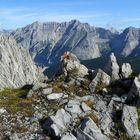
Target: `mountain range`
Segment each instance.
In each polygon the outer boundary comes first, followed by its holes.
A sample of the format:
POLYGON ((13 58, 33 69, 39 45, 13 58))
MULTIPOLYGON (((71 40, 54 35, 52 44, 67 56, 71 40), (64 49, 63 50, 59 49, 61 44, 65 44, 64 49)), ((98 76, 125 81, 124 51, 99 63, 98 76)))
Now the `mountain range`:
POLYGON ((69 51, 73 53, 81 60, 87 60, 109 55, 113 51, 115 55, 124 57, 131 56, 136 56, 140 55, 140 42, 139 38, 140 34, 140 29, 138 28, 130 27, 125 29, 121 32, 120 32, 116 30, 107 29, 91 26, 87 23, 80 23, 82 22, 75 20, 71 20, 73 21, 60 23, 54 22, 46 22, 42 23, 38 21, 26 26, 27 27, 20 28, 9 33, 16 39, 17 43, 21 45, 28 50, 32 58, 37 65, 44 66, 51 66, 59 62, 60 57, 65 51, 69 51))

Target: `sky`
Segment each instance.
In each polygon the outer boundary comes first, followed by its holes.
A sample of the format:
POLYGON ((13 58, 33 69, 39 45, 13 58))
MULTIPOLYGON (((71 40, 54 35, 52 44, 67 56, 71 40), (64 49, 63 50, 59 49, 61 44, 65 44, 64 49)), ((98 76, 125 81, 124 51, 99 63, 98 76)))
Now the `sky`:
POLYGON ((68 21, 75 19, 85 23, 88 23, 93 26, 103 27, 107 28, 112 27, 119 29, 123 29, 130 26, 139 27, 140 27, 140 0, 0 0, 0 29, 14 29, 18 28, 23 27, 36 21, 44 22, 51 21, 61 22, 68 21))

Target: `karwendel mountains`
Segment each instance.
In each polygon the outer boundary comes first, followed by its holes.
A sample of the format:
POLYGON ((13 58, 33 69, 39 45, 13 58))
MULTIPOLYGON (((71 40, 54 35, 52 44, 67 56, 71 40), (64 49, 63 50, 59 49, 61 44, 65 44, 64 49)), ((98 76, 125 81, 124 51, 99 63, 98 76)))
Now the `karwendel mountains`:
POLYGON ((9 33, 16 39, 17 43, 28 49, 31 56, 34 61, 37 65, 46 66, 51 66, 59 62, 60 57, 65 51, 69 51, 73 53, 81 60, 86 60, 100 57, 101 56, 105 56, 113 51, 115 55, 127 57, 128 56, 136 56, 140 55, 140 29, 132 27, 130 27, 122 31, 121 33, 116 31, 109 30, 102 28, 91 26, 87 23, 82 23, 76 20, 71 20, 73 21, 60 23, 52 22, 47 22, 43 23, 39 22, 35 22, 22 28, 20 28, 9 33))
POLYGON ((140 29, 130 27, 120 32, 116 30, 107 29, 90 26, 89 24, 80 22, 76 20, 61 23, 51 22, 42 23, 36 22, 25 27, 10 31, 2 30, 0 32, 0 140, 140 140, 140 69, 137 74, 134 68, 136 67, 133 65, 133 60, 137 60, 138 64, 135 65, 139 68, 140 56, 140 29), (49 77, 44 74, 48 74, 46 70, 50 70, 49 77), (55 74, 53 75, 54 70, 55 74))

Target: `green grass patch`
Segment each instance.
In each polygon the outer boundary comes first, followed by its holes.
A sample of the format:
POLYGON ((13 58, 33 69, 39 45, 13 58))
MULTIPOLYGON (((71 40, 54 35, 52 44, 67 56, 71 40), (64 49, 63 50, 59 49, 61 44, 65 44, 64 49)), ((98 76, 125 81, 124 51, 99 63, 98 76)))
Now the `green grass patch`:
POLYGON ((16 89, 13 89, 7 88, 0 92, 0 107, 4 107, 8 112, 14 114, 18 112, 19 111, 23 112, 23 114, 24 112, 26 116, 31 116, 32 114, 32 110, 31 105, 33 102, 34 101, 30 98, 31 99, 26 98, 26 96, 29 91, 31 87, 32 86, 24 86, 24 87, 16 89))

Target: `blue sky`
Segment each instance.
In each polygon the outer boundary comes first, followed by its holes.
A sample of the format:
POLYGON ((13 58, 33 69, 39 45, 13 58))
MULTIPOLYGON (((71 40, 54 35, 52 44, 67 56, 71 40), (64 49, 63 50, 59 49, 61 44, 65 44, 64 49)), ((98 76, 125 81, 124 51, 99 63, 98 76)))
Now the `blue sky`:
POLYGON ((49 21, 56 21, 58 22, 69 21, 73 19, 77 19, 81 21, 82 22, 87 22, 93 26, 108 27, 112 26, 120 29, 125 28, 129 26, 140 27, 140 0, 0 0, 0 28, 11 29, 13 29, 24 26, 31 23, 35 21, 42 21, 40 22, 49 21))

